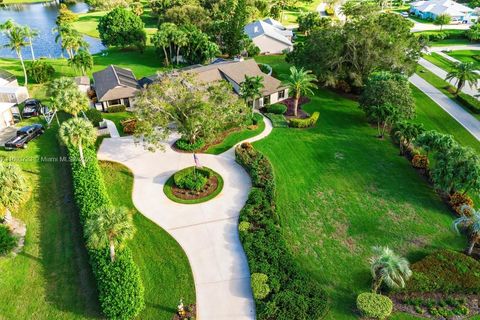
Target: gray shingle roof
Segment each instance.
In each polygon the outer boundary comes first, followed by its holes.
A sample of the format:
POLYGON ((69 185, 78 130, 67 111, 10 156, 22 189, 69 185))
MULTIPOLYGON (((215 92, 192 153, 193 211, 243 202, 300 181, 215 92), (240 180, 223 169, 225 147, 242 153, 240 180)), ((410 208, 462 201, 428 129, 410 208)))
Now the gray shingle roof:
POLYGON ((139 84, 131 70, 126 69, 111 65, 102 71, 93 73, 94 85, 98 100, 99 101, 106 101, 133 97, 140 88, 139 84))
POLYGON ((289 39, 293 35, 292 31, 285 28, 281 28, 266 22, 269 18, 264 21, 259 20, 246 25, 244 28, 244 32, 248 35, 250 39, 254 39, 254 38, 265 35, 283 43, 290 46, 293 45, 289 39))

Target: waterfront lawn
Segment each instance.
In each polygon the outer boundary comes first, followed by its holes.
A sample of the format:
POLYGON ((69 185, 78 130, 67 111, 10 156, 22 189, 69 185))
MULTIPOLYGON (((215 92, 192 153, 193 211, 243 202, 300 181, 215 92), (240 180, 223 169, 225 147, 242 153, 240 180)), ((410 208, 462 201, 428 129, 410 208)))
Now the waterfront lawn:
POLYGON ((447 54, 452 57, 463 62, 473 62, 476 66, 476 67, 480 69, 480 50, 457 50, 449 52, 447 54))
MULTIPOLYGON (((436 193, 399 153, 398 147, 393 145, 389 139, 377 140, 375 129, 367 123, 364 115, 356 103, 324 89, 317 91, 310 104, 305 106, 306 112, 320 111, 320 118, 315 128, 303 130, 287 128, 274 129, 271 135, 254 145, 267 155, 273 164, 277 185, 278 213, 284 237, 293 255, 312 279, 323 284, 331 299, 331 310, 326 319, 356 319, 355 308, 355 298, 358 293, 370 290, 371 278, 368 263, 372 245, 387 245, 413 262, 439 248, 463 249, 466 240, 451 231, 451 224, 454 218, 436 193)), ((436 120, 427 124, 431 128, 436 127, 436 120)), ((275 64, 270 60, 271 65, 276 68, 275 64)))
POLYGON ((98 24, 101 17, 108 13, 105 11, 93 11, 95 12, 90 12, 78 15, 78 20, 73 23, 74 28, 78 31, 84 34, 88 35, 92 37, 99 38, 99 33, 97 29, 98 24))
POLYGON ((142 319, 149 319, 170 320, 175 312, 180 299, 183 298, 185 303, 195 303, 195 291, 193 278, 189 263, 184 252, 178 243, 164 230, 137 211, 132 201, 133 176, 130 170, 121 164, 101 161, 100 165, 112 202, 119 206, 127 207, 134 215, 134 223, 137 230, 134 239, 129 242, 129 246, 133 254, 135 262, 139 266, 145 290, 146 309, 137 318, 142 319))

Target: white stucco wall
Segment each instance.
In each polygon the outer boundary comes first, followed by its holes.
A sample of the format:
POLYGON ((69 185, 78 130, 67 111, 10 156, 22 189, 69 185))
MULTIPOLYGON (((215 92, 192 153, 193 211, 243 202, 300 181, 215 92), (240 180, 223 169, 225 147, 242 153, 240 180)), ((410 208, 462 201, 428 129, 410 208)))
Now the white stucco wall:
POLYGON ((280 54, 286 49, 290 51, 293 47, 286 45, 286 44, 276 40, 267 36, 263 35, 264 36, 260 36, 253 39, 254 44, 259 47, 261 53, 266 54, 280 54))

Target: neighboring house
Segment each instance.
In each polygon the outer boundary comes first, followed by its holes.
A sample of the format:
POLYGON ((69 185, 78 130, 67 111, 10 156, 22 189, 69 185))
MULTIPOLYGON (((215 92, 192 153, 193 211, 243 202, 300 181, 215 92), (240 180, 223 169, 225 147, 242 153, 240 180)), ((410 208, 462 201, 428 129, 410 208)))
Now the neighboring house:
MULTIPOLYGON (((213 63, 208 65, 194 65, 177 70, 180 72, 184 72, 192 74, 201 82, 208 82, 225 80, 231 84, 235 93, 239 95, 241 83, 245 80, 245 76, 259 76, 263 78, 263 83, 264 87, 261 92, 262 96, 255 101, 255 106, 258 108, 284 100, 288 98, 288 88, 281 83, 281 81, 273 77, 262 72, 254 59, 245 60, 242 59, 238 60, 217 60, 213 63)), ((158 79, 160 75, 145 77, 139 80, 144 88, 158 79)))
POLYGON ((97 97, 97 101, 101 104, 101 108, 105 111, 109 106, 118 105, 124 105, 128 108, 133 107, 133 99, 136 94, 141 88, 132 71, 128 69, 121 68, 116 66, 111 65, 102 71, 93 73, 94 87, 97 97))
POLYGON ((0 102, 0 131, 6 128, 14 125, 14 119, 12 109, 17 109, 18 112, 18 110, 15 103, 4 102, 0 102))
POLYGON ((90 84, 90 78, 87 76, 77 76, 79 77, 75 77, 74 80, 78 87, 80 91, 86 94, 90 89, 91 85, 90 84))
POLYGON ((253 42, 260 50, 261 54, 279 54, 286 51, 289 52, 293 49, 292 39, 293 35, 292 31, 283 26, 280 22, 270 18, 256 21, 245 26, 244 31, 253 42))
POLYGON ((475 14, 473 9, 461 4, 451 0, 429 0, 427 1, 418 1, 410 3, 410 12, 415 15, 423 19, 430 20, 435 20, 437 16, 444 14, 448 15, 452 18, 452 22, 469 23, 477 21, 478 16, 475 14))
POLYGON ((12 74, 4 70, 0 70, 0 102, 18 104, 20 104, 30 97, 29 96, 27 88, 19 85, 16 77, 12 74))

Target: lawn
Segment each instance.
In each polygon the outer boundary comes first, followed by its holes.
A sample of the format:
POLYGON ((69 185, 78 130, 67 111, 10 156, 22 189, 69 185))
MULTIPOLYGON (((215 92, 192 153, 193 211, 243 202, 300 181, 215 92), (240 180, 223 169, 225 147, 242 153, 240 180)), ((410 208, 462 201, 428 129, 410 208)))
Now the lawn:
POLYGON ((126 112, 106 113, 102 113, 103 118, 106 119, 110 120, 114 122, 120 135, 120 136, 124 136, 123 127, 121 124, 121 121, 128 119, 133 117, 133 114, 129 112, 125 111, 126 112))
POLYGON ((129 244, 134 256, 134 260, 139 267, 145 288, 146 309, 137 317, 141 319, 153 319, 170 320, 175 312, 180 299, 183 298, 186 303, 193 303, 195 299, 195 291, 193 278, 187 258, 180 246, 167 232, 146 218, 134 208, 131 197, 133 184, 133 177, 131 172, 121 164, 100 161, 100 165, 112 202, 117 205, 126 207, 134 213, 134 221, 137 231, 134 238, 129 244))
POLYGON ((454 63, 441 55, 435 52, 430 53, 432 54, 424 54, 422 57, 426 60, 430 62, 448 72, 452 71, 454 66, 454 63))
MULTIPOLYGON (((84 245, 77 212, 73 202, 69 163, 59 160, 63 153, 57 141, 57 129, 55 125, 42 136, 29 144, 28 149, 14 152, 0 151, 0 157, 19 163, 28 178, 30 188, 29 196, 25 204, 18 210, 14 210, 14 215, 27 223, 26 245, 23 252, 14 258, 0 258, 0 302, 0 319, 78 319, 90 319, 100 317, 96 291, 84 245)), ((33 118, 31 122, 39 120, 33 118)))
POLYGON ((75 29, 84 34, 88 35, 92 37, 99 38, 99 33, 97 29, 98 23, 99 23, 99 19, 107 13, 106 11, 97 11, 78 15, 78 20, 72 24, 75 28, 75 29))
POLYGON ((476 56, 480 58, 480 51, 478 50, 456 50, 446 53, 450 56, 460 61, 465 62, 470 62, 475 63, 476 67, 480 69, 480 59, 476 59, 473 57, 476 56))
MULTIPOLYGON (((326 319, 356 319, 354 312, 356 294, 370 290, 370 275, 368 264, 372 245, 387 245, 413 262, 438 248, 462 249, 466 241, 451 231, 452 216, 445 205, 433 190, 417 173, 406 159, 398 155, 399 151, 388 139, 382 140, 375 138, 375 129, 367 124, 365 117, 355 102, 326 90, 318 90, 310 103, 305 108, 307 112, 319 111, 321 116, 316 128, 303 130, 276 128, 269 137, 254 144, 267 155, 273 164, 277 184, 278 212, 283 234, 292 253, 311 278, 323 284, 331 297, 331 311, 326 319)), ((442 112, 438 117, 426 123, 426 127, 441 129, 438 124, 444 116, 445 128, 453 133, 466 134, 442 112)), ((436 106, 416 92, 419 111, 419 121, 423 121, 436 106)), ((272 67, 277 68, 271 59, 272 67)))

